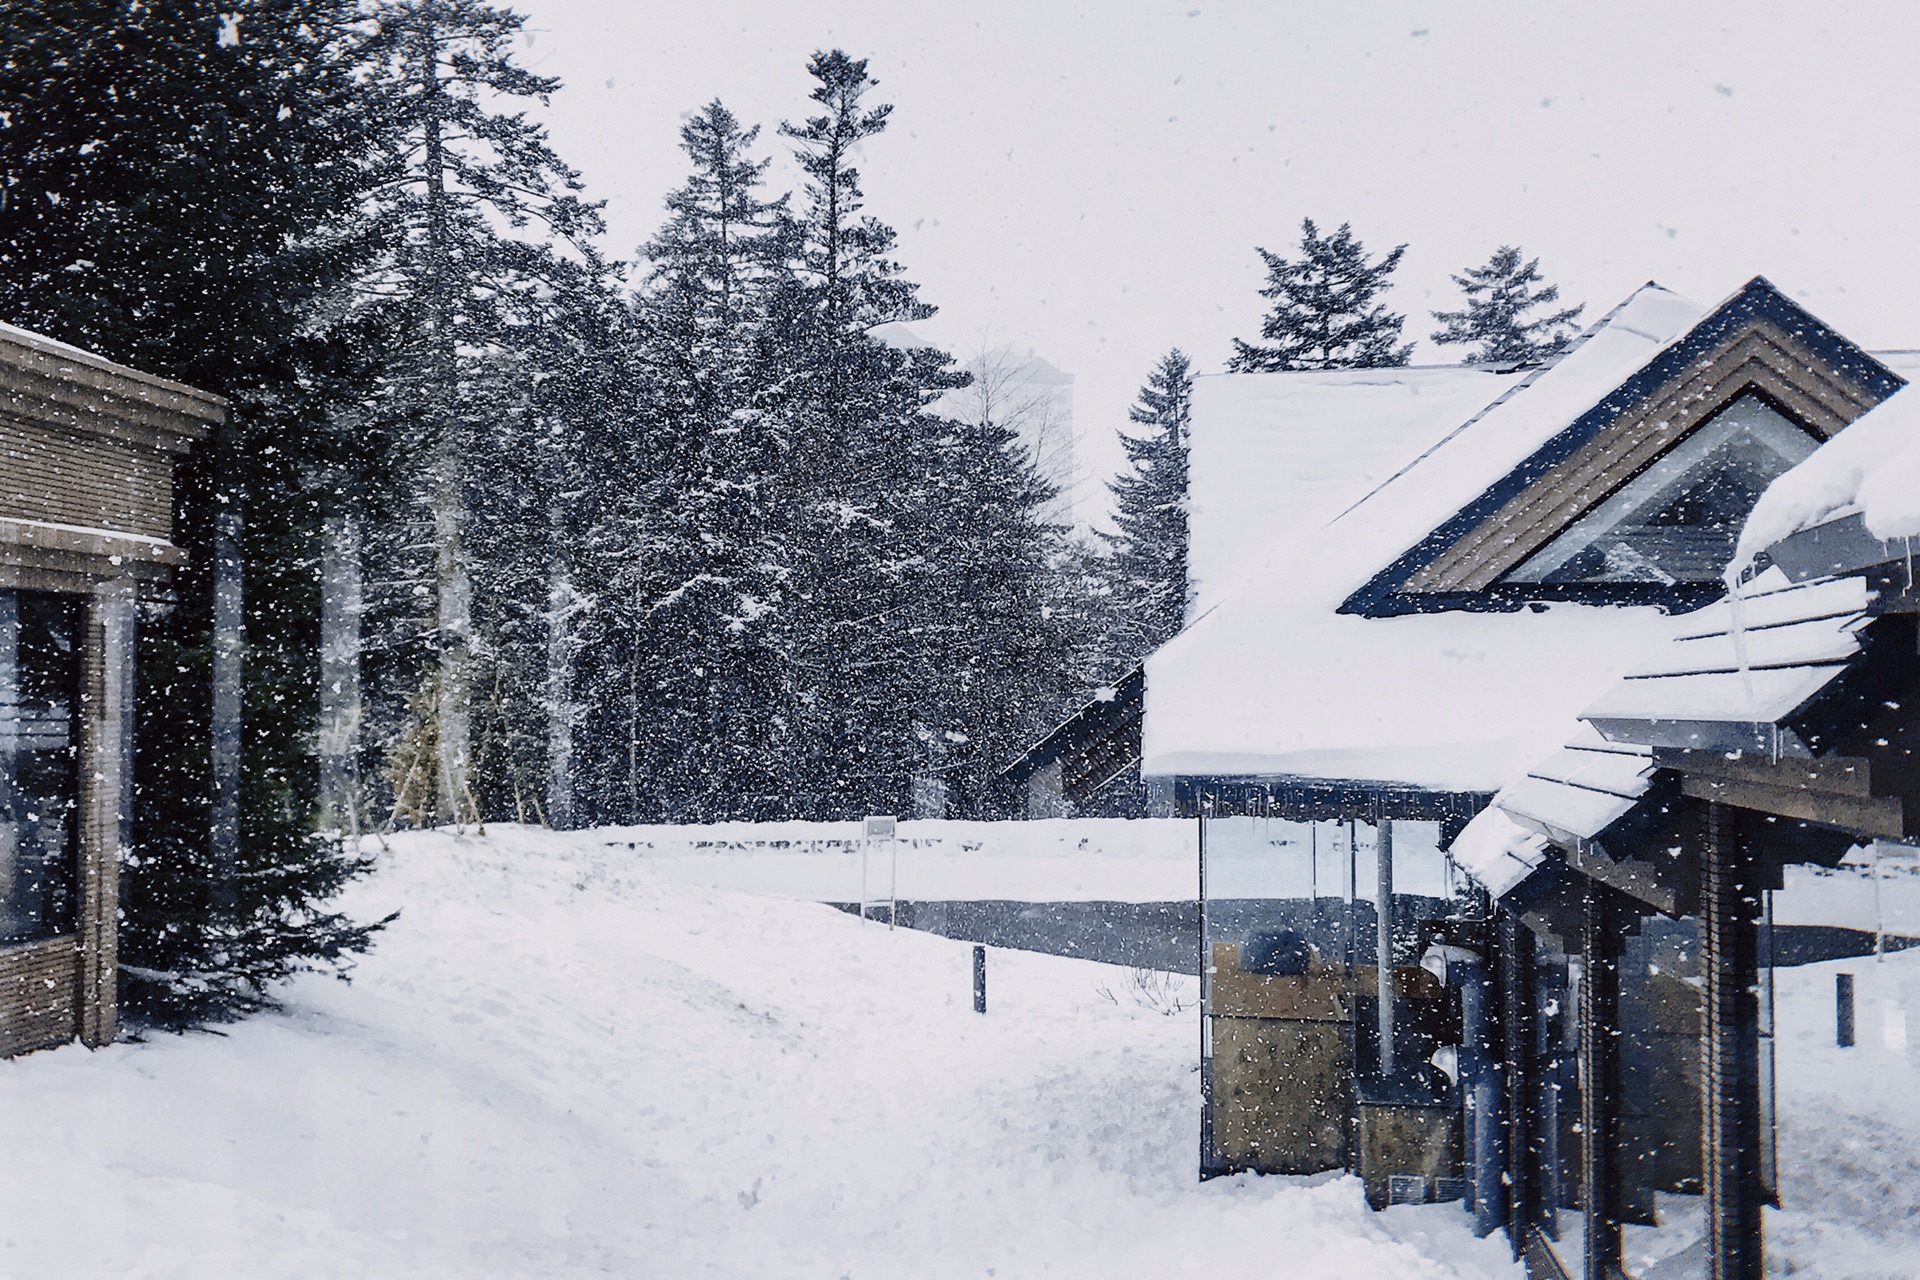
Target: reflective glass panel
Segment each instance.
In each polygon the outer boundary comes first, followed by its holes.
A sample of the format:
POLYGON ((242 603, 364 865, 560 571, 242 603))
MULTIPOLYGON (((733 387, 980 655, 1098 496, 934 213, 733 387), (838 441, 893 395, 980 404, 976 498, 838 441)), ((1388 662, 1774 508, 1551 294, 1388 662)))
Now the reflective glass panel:
POLYGON ((1771 481, 1809 455, 1820 442, 1751 393, 1740 398, 1517 568, 1510 576, 1511 581, 1549 583, 1712 583, 1720 580, 1747 515, 1771 481))
POLYGON ((78 771, 79 608, 75 598, 38 593, 0 592, 0 941, 28 940, 72 930, 77 908, 76 874, 78 771))

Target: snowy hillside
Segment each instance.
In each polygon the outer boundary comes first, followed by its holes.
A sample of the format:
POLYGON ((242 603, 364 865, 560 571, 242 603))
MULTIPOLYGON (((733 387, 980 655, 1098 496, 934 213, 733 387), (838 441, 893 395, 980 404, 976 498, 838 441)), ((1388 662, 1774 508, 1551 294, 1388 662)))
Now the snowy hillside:
POLYGON ((1517 1276, 1501 1240, 1473 1241, 1454 1205, 1367 1212, 1355 1179, 1195 1181, 1197 1015, 1166 1016, 1129 998, 1125 970, 1000 950, 990 956, 988 1017, 971 1012, 967 945, 861 922, 824 906, 713 890, 666 877, 601 832, 567 836, 493 827, 489 838, 398 837, 354 907, 405 910, 348 986, 317 978, 295 987, 286 1010, 206 1035, 37 1054, 8 1064, 0 1114, 9 1159, 0 1168, 0 1275, 291 1276, 1215 1276, 1245 1272, 1348 1277, 1517 1276))

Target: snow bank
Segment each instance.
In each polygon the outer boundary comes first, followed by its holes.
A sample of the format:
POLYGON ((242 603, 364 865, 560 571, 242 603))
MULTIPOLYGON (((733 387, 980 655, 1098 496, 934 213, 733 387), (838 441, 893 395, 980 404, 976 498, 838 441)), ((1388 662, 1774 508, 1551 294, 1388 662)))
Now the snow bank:
MULTIPOLYGON (((895 849, 877 844, 866 849, 870 890, 883 895, 896 860, 899 898, 917 900, 1127 901, 1140 902, 1192 900, 1196 896, 1197 828, 1191 820, 1054 819, 1014 822, 900 821, 895 849)), ((687 883, 816 901, 851 902, 861 893, 862 829, 860 822, 740 823, 691 827, 667 825, 607 828, 603 838, 633 850, 648 867, 687 883)))
POLYGON ((348 986, 317 978, 293 986, 286 1011, 207 1034, 88 1051, 73 1047, 1 1064, 0 1121, 8 1157, 0 1167, 0 1274, 214 1277, 953 1276, 1283 1274, 1350 1277, 1519 1277, 1501 1240, 1473 1241, 1457 1205, 1368 1212, 1353 1178, 1195 1180, 1198 1029, 1191 1006, 1171 1017, 1128 998, 1122 972, 1076 960, 995 951, 989 960, 989 1016, 970 1011, 970 946, 861 922, 827 907, 709 890, 674 881, 604 832, 563 835, 494 827, 486 840, 425 833, 395 839, 353 908, 405 910, 348 986))

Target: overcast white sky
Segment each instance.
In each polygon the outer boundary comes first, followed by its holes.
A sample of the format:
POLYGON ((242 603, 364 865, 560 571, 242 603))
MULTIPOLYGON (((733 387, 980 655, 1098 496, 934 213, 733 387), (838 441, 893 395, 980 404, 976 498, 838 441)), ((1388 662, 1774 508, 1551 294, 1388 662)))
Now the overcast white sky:
MULTIPOLYGON (((1076 421, 1095 474, 1119 464, 1113 432, 1155 358, 1174 344, 1217 371, 1234 336, 1253 336, 1263 311, 1256 244, 1288 252, 1304 214, 1329 227, 1348 220, 1371 249, 1410 244, 1389 303, 1409 314, 1408 337, 1426 338, 1429 310, 1456 302, 1447 274, 1518 242, 1591 318, 1651 277, 1705 303, 1762 273, 1844 332, 1872 346, 1920 346, 1920 256, 1914 254, 1920 5, 1818 3, 1393 4, 988 0, 959 4, 818 0, 813 3, 644 4, 634 0, 515 0, 529 19, 528 65, 567 82, 546 116, 558 147, 607 206, 611 251, 626 258, 659 224, 662 196, 685 177, 676 134, 684 113, 719 96, 777 153, 776 122, 805 114, 808 55, 834 45, 868 58, 895 119, 861 161, 870 210, 901 231, 901 257, 942 315, 923 329, 964 356, 983 334, 1033 348, 1076 376, 1076 421)), ((1451 358, 1423 341, 1417 362, 1451 358)))

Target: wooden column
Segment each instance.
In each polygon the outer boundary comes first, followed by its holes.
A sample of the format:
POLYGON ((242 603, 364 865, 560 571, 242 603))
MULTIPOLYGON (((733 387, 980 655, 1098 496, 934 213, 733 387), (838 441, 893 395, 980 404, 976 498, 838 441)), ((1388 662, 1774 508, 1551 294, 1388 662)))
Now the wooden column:
POLYGON ((1500 1025, 1505 1076, 1508 1167, 1507 1223, 1517 1258, 1529 1231, 1540 1222, 1540 1181, 1535 1118, 1538 1113, 1538 1032, 1535 995, 1535 941, 1532 932, 1505 912, 1498 921, 1500 982, 1502 1006, 1500 1025))
POLYGON ((1708 802, 1702 883, 1702 959, 1706 983, 1703 1025, 1703 1173, 1711 1280, 1760 1280, 1763 1274, 1762 1190, 1760 1172, 1757 968, 1759 897, 1757 870, 1740 836, 1737 813, 1716 802, 1708 802))
POLYGON ((1583 932, 1583 972, 1580 997, 1580 1102, 1582 1135, 1581 1175, 1586 1239, 1582 1280, 1617 1280, 1621 1273, 1621 1232, 1618 1214, 1617 1107, 1621 1085, 1619 939, 1618 912, 1611 889, 1597 883, 1588 883, 1583 932))
POLYGON ((1394 920, 1393 833, 1391 820, 1382 818, 1376 822, 1376 963, 1378 1060, 1380 1076, 1384 1081, 1395 1074, 1394 1042, 1395 1024, 1393 975, 1393 926, 1394 920))
POLYGON ((116 579, 99 585, 91 597, 82 630, 86 650, 83 662, 81 813, 79 844, 81 894, 78 937, 80 956, 78 1037, 90 1047, 110 1043, 117 1037, 117 925, 119 909, 119 859, 130 837, 134 656, 137 605, 132 581, 116 579))

